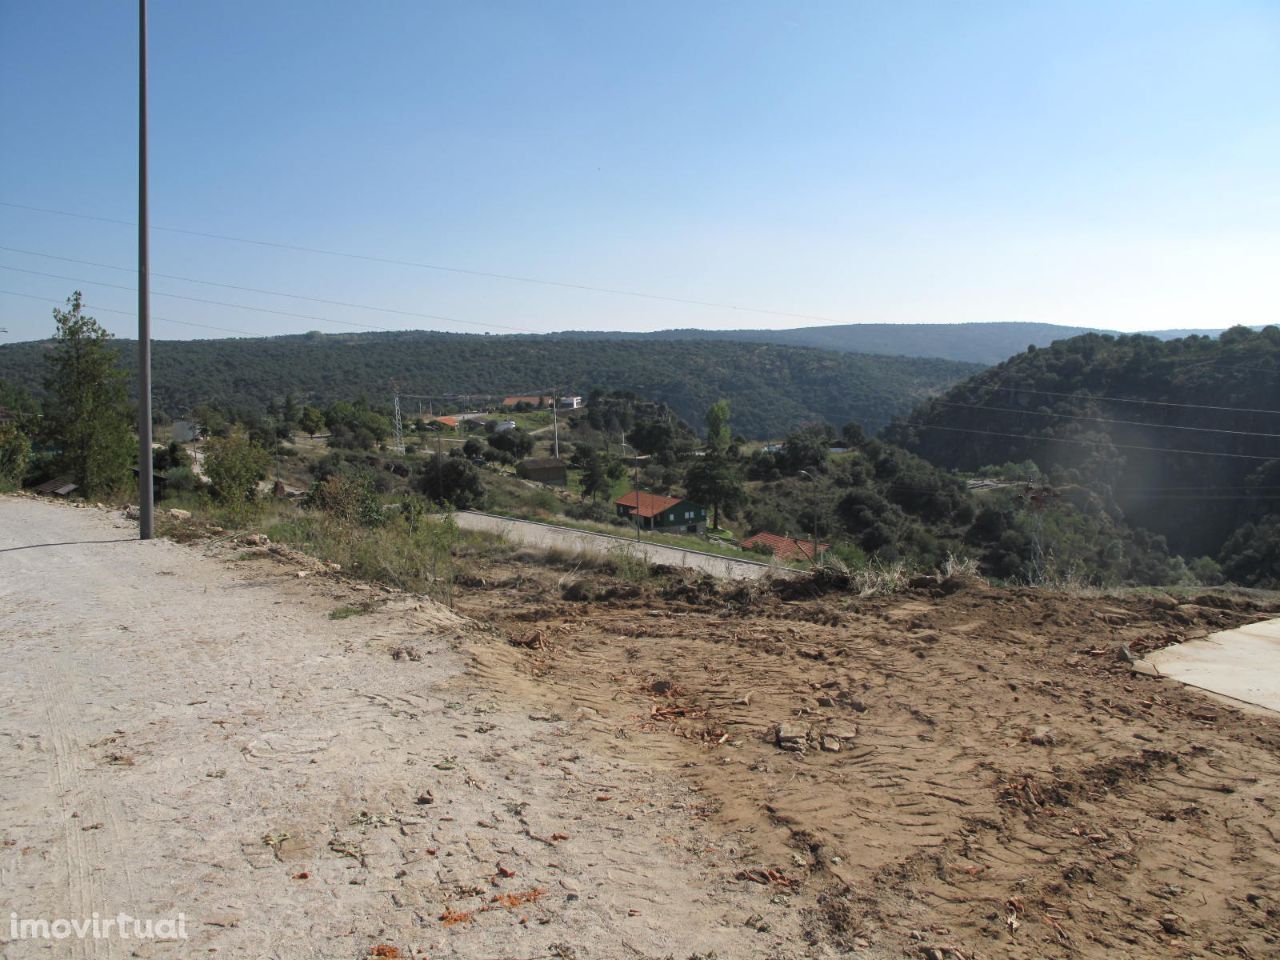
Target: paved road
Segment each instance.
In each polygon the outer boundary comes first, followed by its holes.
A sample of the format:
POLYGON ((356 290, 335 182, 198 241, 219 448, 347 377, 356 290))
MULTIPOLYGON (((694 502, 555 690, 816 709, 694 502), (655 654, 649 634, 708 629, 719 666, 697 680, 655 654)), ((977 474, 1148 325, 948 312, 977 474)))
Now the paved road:
POLYGON ((1205 638, 1167 647, 1147 657, 1146 661, 1158 669, 1160 674, 1199 688, 1274 711, 1280 711, 1280 620, 1269 620, 1217 633, 1205 638))
POLYGON ((788 568, 757 561, 739 560, 701 552, 637 541, 633 538, 619 537, 469 511, 456 513, 456 521, 461 528, 497 533, 512 541, 527 545, 548 548, 559 547, 602 554, 623 549, 642 555, 651 563, 692 568, 726 579, 754 579, 770 574, 790 573, 788 568))

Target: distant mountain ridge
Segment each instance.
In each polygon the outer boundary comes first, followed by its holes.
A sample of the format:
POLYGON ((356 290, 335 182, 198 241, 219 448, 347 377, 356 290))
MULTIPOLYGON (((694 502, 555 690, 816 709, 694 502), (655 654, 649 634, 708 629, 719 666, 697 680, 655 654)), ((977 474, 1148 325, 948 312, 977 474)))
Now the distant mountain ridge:
MULTIPOLYGON (((910 324, 864 323, 815 326, 790 329, 738 330, 674 329, 651 332, 616 332, 568 331, 549 335, 559 339, 626 340, 724 340, 808 347, 843 352, 913 357, 933 357, 987 365, 996 364, 1026 350, 1028 346, 1045 347, 1056 341, 1088 333, 1122 335, 1114 331, 1092 328, 1028 322, 976 322, 951 324, 910 324)), ((1162 341, 1193 335, 1217 336, 1222 330, 1164 330, 1145 333, 1162 341)))

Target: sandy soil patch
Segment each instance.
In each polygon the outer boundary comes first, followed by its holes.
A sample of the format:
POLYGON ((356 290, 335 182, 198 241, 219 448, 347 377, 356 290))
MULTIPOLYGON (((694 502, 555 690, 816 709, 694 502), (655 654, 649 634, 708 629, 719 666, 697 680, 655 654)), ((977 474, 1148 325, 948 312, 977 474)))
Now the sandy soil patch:
POLYGON ((642 765, 584 733, 581 713, 540 711, 505 687, 468 672, 462 649, 491 646, 495 662, 520 659, 521 651, 428 601, 386 593, 261 557, 242 558, 242 548, 139 543, 116 514, 8 496, 0 499, 0 617, 5 664, 0 733, 0 881, 4 907, 24 918, 88 918, 94 913, 158 919, 184 914, 189 940, 8 941, 8 916, 0 929, 3 956, 363 958, 379 946, 412 957, 758 957, 795 938, 789 909, 759 903, 754 886, 728 880, 727 857, 699 814, 706 802, 695 783, 642 765))

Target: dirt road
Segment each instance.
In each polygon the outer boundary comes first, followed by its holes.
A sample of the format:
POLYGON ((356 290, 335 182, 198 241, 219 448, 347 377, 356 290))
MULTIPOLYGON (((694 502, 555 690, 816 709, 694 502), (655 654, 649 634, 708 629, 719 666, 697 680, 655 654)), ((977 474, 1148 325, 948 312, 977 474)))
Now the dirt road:
POLYGON ((628 552, 643 557, 650 563, 691 569, 725 579, 755 579, 772 574, 790 574, 790 570, 759 561, 741 560, 635 540, 631 538, 607 535, 468 511, 455 514, 456 521, 461 528, 499 534, 511 541, 534 547, 577 550, 604 555, 616 551, 628 552))
POLYGON ((231 546, 221 555, 164 541, 138 542, 116 513, 0 496, 0 618, 5 667, 0 736, 0 953, 5 957, 96 957, 362 958, 381 945, 380 956, 598 958, 790 956, 799 938, 788 911, 761 898, 755 884, 725 882, 731 856, 704 830, 700 795, 679 777, 637 767, 604 741, 578 736, 590 709, 538 712, 502 688, 467 677, 464 646, 498 665, 520 656, 506 641, 431 603, 300 571, 231 546), (123 913, 140 920, 183 922, 188 939, 11 939, 10 919, 86 921, 123 913))

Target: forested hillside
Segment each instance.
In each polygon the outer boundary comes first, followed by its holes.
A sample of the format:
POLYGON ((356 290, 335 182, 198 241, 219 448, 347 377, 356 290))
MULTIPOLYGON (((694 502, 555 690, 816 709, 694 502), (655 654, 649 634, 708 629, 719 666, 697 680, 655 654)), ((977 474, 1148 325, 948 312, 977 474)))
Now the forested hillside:
POLYGON ((1186 556, 1218 557, 1226 574, 1239 582, 1274 582, 1280 574, 1280 331, 1274 326, 1257 331, 1236 327, 1215 338, 1196 336, 1164 342, 1152 337, 1086 335, 1023 353, 950 389, 886 431, 884 437, 941 466, 973 472, 993 465, 1031 461, 1062 491, 1081 486, 1100 494, 1133 525, 1164 535, 1172 549, 1186 556))
MULTIPOLYGON (((1000 362, 1032 346, 1045 347, 1056 341, 1088 333, 1103 333, 1107 331, 1042 323, 1014 322, 903 324, 867 323, 814 326, 790 329, 756 330, 720 330, 680 329, 643 333, 609 333, 577 332, 554 335, 565 338, 606 338, 664 340, 724 340, 810 347, 836 351, 916 357, 936 357, 988 365, 1000 362)), ((1194 333, 1215 333, 1220 331, 1158 331, 1149 335, 1162 339, 1194 333)))
MULTIPOLYGON (((176 417, 203 403, 253 410, 293 394, 298 401, 321 403, 365 397, 375 405, 389 402, 393 378, 410 394, 477 393, 524 393, 555 388, 585 394, 594 388, 629 391, 666 403, 687 419, 698 422, 708 405, 725 398, 733 404, 736 429, 749 437, 781 436, 803 421, 857 422, 875 431, 928 396, 977 371, 975 366, 943 360, 872 357, 762 344, 692 342, 590 341, 407 332, 159 342, 152 346, 156 411, 176 417)), ((0 379, 18 384, 40 397, 47 341, 0 346, 0 379)), ((117 341, 128 369, 133 369, 136 346, 132 341, 117 341)))

